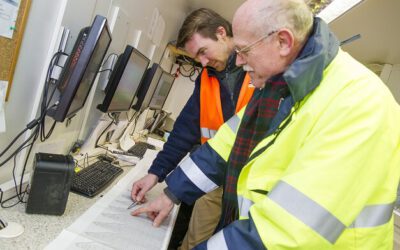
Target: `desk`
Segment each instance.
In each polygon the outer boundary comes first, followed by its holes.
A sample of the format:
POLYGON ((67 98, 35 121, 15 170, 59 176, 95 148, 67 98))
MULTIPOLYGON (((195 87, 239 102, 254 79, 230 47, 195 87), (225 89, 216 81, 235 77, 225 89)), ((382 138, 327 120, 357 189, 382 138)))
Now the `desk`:
MULTIPOLYGON (((0 249, 67 249, 112 249, 125 248, 114 245, 125 246, 129 241, 130 249, 163 249, 167 248, 177 214, 177 206, 172 212, 169 219, 159 228, 151 227, 151 221, 144 217, 133 217, 129 215, 129 210, 126 209, 130 203, 129 196, 129 190, 132 182, 145 174, 157 152, 148 149, 144 158, 133 168, 125 168, 124 175, 120 177, 105 191, 104 195, 99 195, 91 199, 72 193, 70 193, 65 213, 61 216, 39 215, 30 215, 25 213, 25 204, 19 204, 12 208, 0 210, 0 216, 7 221, 13 221, 22 224, 26 230, 20 237, 9 239, 0 239, 0 249), (108 220, 104 220, 104 216, 117 217, 118 223, 108 220), (108 230, 104 230, 105 225, 109 226, 108 230), (109 244, 105 244, 105 242, 113 241, 109 244), (152 239, 149 243, 146 239, 152 239), (124 219, 122 224, 120 218, 124 219)), ((148 198, 152 199, 162 192, 163 186, 159 184, 149 192, 148 198)))

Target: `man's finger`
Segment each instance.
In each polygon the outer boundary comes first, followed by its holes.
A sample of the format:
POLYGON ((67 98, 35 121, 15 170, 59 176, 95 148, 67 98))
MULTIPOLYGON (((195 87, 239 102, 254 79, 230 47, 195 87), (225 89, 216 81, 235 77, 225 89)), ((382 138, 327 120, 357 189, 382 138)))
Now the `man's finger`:
POLYGON ((159 213, 156 217, 153 222, 153 226, 158 227, 159 227, 162 222, 164 221, 167 216, 168 216, 169 212, 165 210, 160 211, 159 213))
POLYGON ((144 202, 144 198, 146 191, 147 190, 141 189, 138 193, 136 197, 136 200, 140 202, 144 202))
POLYGON ((133 185, 132 187, 131 194, 131 198, 134 200, 136 200, 138 191, 139 191, 139 189, 138 185, 133 185))
POLYGON ((133 216, 136 216, 140 214, 149 212, 150 210, 147 206, 143 206, 131 212, 132 217, 133 216))

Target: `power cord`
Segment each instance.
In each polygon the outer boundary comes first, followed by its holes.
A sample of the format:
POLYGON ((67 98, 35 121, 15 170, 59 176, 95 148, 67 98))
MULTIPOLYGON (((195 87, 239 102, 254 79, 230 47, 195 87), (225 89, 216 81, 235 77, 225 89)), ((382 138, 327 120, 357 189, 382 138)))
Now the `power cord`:
POLYGON ((95 144, 95 148, 101 147, 98 145, 98 144, 100 140, 100 139, 103 135, 111 126, 115 121, 114 117, 109 124, 101 133, 96 140, 95 144))

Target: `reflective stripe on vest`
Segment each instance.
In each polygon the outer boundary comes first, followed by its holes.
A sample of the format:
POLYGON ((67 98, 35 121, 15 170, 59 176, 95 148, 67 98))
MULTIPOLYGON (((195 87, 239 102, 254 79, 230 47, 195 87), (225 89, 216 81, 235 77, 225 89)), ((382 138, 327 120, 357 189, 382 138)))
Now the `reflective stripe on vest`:
POLYGON ((235 115, 229 119, 226 123, 232 131, 235 135, 236 133, 236 132, 239 126, 241 121, 239 117, 237 116, 239 115, 235 115))
POLYGON ((213 249, 224 250, 228 250, 228 248, 223 232, 223 230, 221 230, 213 236, 207 241, 207 249, 213 249))
MULTIPOLYGON (((268 197, 295 217, 311 228, 331 243, 334 244, 346 227, 340 220, 323 207, 290 185, 282 181, 280 181, 269 194, 268 197)), ((366 206, 349 228, 375 227, 389 222, 391 218, 394 204, 386 204, 366 206)), ((250 207, 241 206, 248 211, 250 207)))
POLYGON ((240 217, 244 217, 248 218, 249 216, 249 212, 250 208, 254 203, 253 201, 246 198, 242 196, 238 196, 238 200, 239 214, 240 217))
MULTIPOLYGON (((391 204, 375 205, 366 206, 352 224, 347 228, 362 228, 375 227, 389 222, 390 221, 395 203, 389 203, 391 204)), ((238 200, 239 214, 240 218, 244 219, 249 218, 249 212, 250 208, 254 203, 253 201, 246 198, 242 196, 238 196, 238 200)))
POLYGON ((354 222, 348 227, 350 228, 360 228, 375 227, 389 222, 391 218, 395 203, 392 203, 388 204, 383 204, 366 206, 361 212, 354 222))
MULTIPOLYGON (((217 78, 213 76, 209 76, 207 69, 203 69, 201 77, 200 90, 200 119, 201 141, 202 144, 214 136, 219 128, 224 122, 223 114, 222 109, 220 91, 220 86, 219 82, 217 78)), ((246 73, 244 78, 239 96, 236 107, 236 112, 246 105, 252 96, 254 91, 254 86, 250 84, 250 76, 246 73)))
POLYGON ((190 157, 191 156, 187 156, 182 162, 180 165, 180 167, 185 174, 196 186, 197 187, 205 193, 211 192, 211 191, 215 190, 218 186, 203 173, 200 169, 193 161, 190 157))

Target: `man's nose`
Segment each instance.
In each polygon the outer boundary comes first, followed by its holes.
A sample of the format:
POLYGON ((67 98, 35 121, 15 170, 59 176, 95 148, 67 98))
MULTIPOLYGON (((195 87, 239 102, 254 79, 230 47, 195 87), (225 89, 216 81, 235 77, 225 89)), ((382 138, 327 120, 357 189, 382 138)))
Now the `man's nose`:
POLYGON ((247 63, 246 61, 241 54, 237 54, 235 63, 236 63, 237 66, 242 66, 246 64, 247 63))
POLYGON ((203 67, 206 67, 209 61, 205 56, 201 56, 200 55, 199 60, 203 67))

